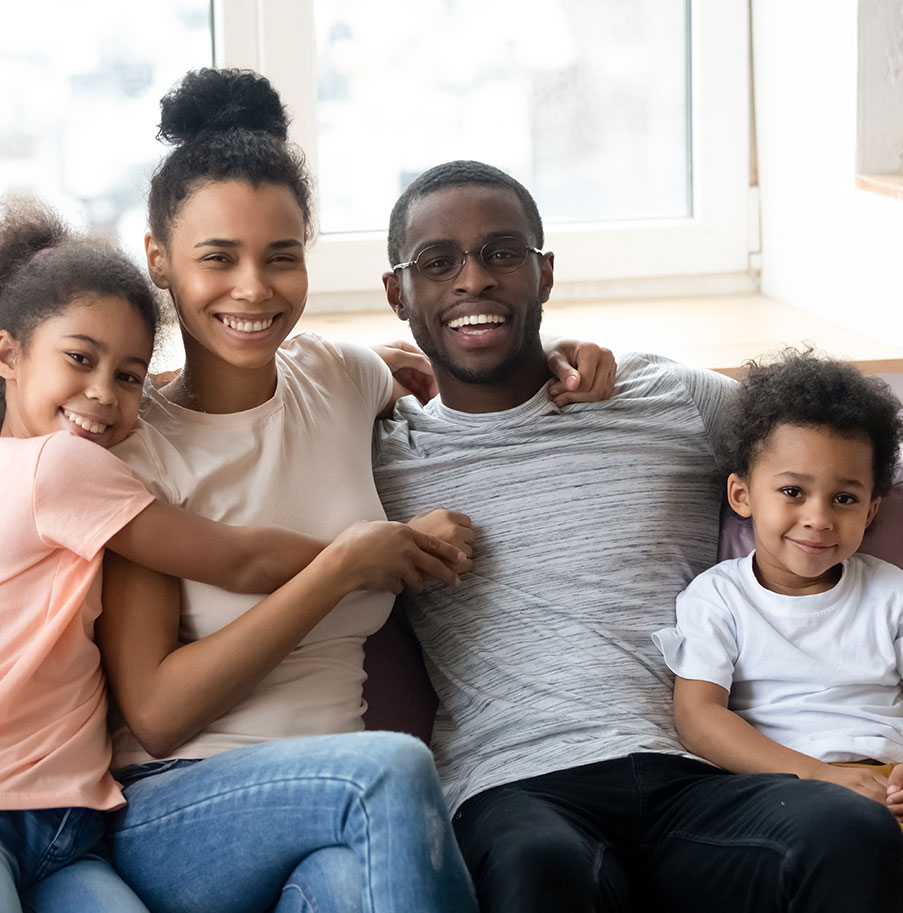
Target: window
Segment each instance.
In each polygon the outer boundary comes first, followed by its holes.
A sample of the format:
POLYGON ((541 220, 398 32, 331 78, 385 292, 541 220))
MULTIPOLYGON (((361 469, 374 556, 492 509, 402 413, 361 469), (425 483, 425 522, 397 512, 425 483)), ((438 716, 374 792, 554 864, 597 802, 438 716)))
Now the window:
POLYGON ((423 0, 414 7, 404 0, 317 0, 314 7, 318 71, 317 125, 321 234, 386 228, 391 205, 412 178, 435 163, 456 158, 474 158, 500 166, 530 187, 549 225, 689 216, 687 31, 687 0, 532 0, 423 0), (367 168, 360 167, 360 150, 367 149, 367 168))
POLYGON ((148 178, 164 150, 155 140, 155 124, 159 124, 159 99, 184 71, 212 63, 210 0, 155 0, 152 11, 135 15, 134 9, 116 0, 46 0, 40 3, 6 3, 0 35, 0 83, 8 89, 0 94, 0 193, 34 194, 49 203, 76 225, 87 225, 119 239, 141 262, 148 178))
POLYGON ((295 117, 293 137, 305 150, 320 181, 323 232, 310 258, 313 288, 343 309, 373 302, 386 261, 382 225, 404 178, 437 161, 461 156, 491 158, 524 181, 539 198, 549 227, 546 247, 556 251, 556 299, 595 296, 620 289, 621 280, 658 280, 662 277, 718 276, 728 280, 746 278, 749 139, 748 4, 743 0, 613 0, 498 3, 493 0, 425 0, 418 4, 349 0, 219 0, 217 62, 254 68, 271 77, 295 117), (496 124, 485 115, 494 106, 521 114, 496 124), (607 160, 593 157, 605 146, 628 151, 607 160), (537 143, 531 134, 540 121, 551 130, 537 143))

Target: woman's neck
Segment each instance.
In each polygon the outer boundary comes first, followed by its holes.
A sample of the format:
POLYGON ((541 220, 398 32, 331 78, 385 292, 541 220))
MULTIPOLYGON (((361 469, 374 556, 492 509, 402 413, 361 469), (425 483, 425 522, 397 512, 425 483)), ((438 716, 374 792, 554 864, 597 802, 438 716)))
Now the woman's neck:
POLYGON ((248 368, 234 366, 212 357, 205 351, 193 351, 186 345, 186 363, 177 377, 163 388, 163 393, 170 401, 190 410, 214 414, 227 414, 249 410, 263 404, 273 396, 276 390, 277 372, 275 358, 263 366, 248 368))

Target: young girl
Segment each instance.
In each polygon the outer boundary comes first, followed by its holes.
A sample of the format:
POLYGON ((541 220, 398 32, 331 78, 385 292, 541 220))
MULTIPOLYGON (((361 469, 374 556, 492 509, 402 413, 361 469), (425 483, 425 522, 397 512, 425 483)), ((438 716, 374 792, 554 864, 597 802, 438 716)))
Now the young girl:
POLYGON ((725 561, 697 577, 677 599, 677 626, 652 636, 676 676, 674 692, 675 718, 682 743, 691 751, 734 772, 784 772, 834 782, 886 804, 897 817, 903 817, 903 766, 891 767, 903 761, 903 570, 873 557, 855 554, 884 494, 890 489, 903 430, 899 402, 882 381, 863 376, 853 365, 790 350, 776 364, 751 365, 732 420, 732 467, 726 490, 732 509, 752 520, 755 551, 745 558, 725 561))
POLYGON ((19 894, 29 910, 144 910, 99 852, 106 812, 124 805, 121 790, 109 773, 110 750, 103 679, 92 633, 100 605, 94 582, 104 546, 158 570, 253 593, 272 589, 309 564, 309 568, 262 603, 284 604, 317 597, 316 586, 330 599, 358 586, 394 590, 425 573, 452 582, 456 576, 431 553, 455 561, 457 551, 396 524, 361 524, 328 546, 289 530, 228 527, 154 499, 125 464, 104 449, 123 441, 135 423, 158 316, 153 294, 135 266, 109 245, 72 237, 46 210, 24 203, 9 208, 0 222, 0 375, 4 382, 0 457, 5 512, 0 537, 0 622, 3 632, 0 682, 0 910, 19 910, 19 894))

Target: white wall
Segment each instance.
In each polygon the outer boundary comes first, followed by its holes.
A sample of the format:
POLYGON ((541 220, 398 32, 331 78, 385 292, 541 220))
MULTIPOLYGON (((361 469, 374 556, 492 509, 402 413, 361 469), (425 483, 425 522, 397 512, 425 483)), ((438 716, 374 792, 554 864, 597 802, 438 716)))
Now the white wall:
POLYGON ((762 233, 762 289, 765 294, 861 330, 874 326, 881 337, 898 339, 903 352, 903 201, 855 188, 857 120, 857 0, 752 0, 752 30, 762 233))

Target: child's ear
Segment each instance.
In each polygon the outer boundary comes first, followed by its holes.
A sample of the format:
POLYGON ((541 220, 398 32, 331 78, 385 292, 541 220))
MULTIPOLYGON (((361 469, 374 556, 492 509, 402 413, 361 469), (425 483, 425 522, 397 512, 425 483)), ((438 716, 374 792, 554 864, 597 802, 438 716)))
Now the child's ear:
POLYGON ((747 517, 751 516, 751 509, 749 503, 749 489, 746 481, 735 473, 731 473, 727 481, 727 493, 728 501, 732 509, 739 515, 743 517, 747 517))
POLYGON ((0 330, 0 377, 9 380, 15 380, 15 369, 20 348, 19 344, 9 332, 5 330, 0 330))
POLYGON ((866 529, 871 525, 877 513, 881 501, 881 497, 875 497, 870 504, 866 522, 866 529))
POLYGON ((161 289, 169 289, 169 282, 166 268, 168 260, 165 250, 149 231, 145 236, 145 250, 149 275, 156 286, 161 289))

